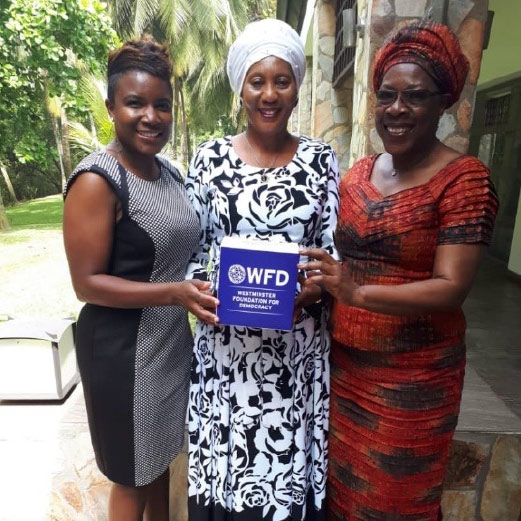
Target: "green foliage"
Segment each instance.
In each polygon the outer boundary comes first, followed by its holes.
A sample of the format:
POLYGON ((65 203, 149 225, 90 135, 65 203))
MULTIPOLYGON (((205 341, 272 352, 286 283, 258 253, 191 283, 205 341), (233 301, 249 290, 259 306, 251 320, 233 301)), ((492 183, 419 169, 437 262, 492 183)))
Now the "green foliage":
MULTIPOLYGON (((226 77, 225 66, 229 46, 248 22, 260 18, 275 16, 276 0, 110 0, 109 4, 114 26, 121 38, 138 37, 144 32, 149 32, 161 41, 167 41, 174 64, 174 75, 180 80, 186 103, 185 114, 191 135, 190 142, 194 136, 197 143, 212 135, 234 133, 238 123, 238 105, 234 99, 226 77)), ((181 128, 182 111, 179 111, 178 123, 181 128)))
POLYGON ((276 2, 272 0, 229 0, 228 20, 229 30, 223 33, 218 31, 214 32, 202 31, 197 49, 203 49, 203 52, 198 52, 196 56, 192 58, 191 66, 188 70, 189 105, 198 109, 191 111, 191 119, 195 128, 208 132, 212 130, 218 121, 222 122, 224 117, 229 117, 235 129, 237 127, 239 107, 230 89, 225 67, 229 47, 247 23, 257 19, 275 16, 276 2))
MULTIPOLYGON (((47 87, 49 96, 63 96, 67 103, 73 104, 77 89, 77 83, 81 76, 76 61, 81 60, 90 70, 99 71, 106 58, 107 48, 114 43, 114 37, 107 18, 103 14, 103 5, 96 0, 23 0, 11 0, 7 9, 2 11, 1 18, 0 47, 0 97, 8 101, 7 106, 11 105, 16 101, 22 101, 28 107, 35 91, 43 92, 47 87)), ((4 105, 1 110, 8 109, 4 105)))
POLYGON ((94 74, 83 76, 79 85, 79 92, 87 107, 89 113, 82 120, 70 121, 68 125, 71 147, 82 155, 98 150, 110 143, 114 137, 114 128, 113 124, 110 120, 105 106, 106 92, 106 86, 105 81, 98 79, 94 74))
POLYGON ((23 165, 26 164, 38 162, 39 166, 44 170, 47 170, 53 167, 56 161, 58 161, 58 154, 55 148, 49 149, 49 143, 42 139, 41 135, 40 136, 33 132, 23 134, 22 138, 15 145, 13 151, 19 163, 23 165))
POLYGON ((79 81, 86 71, 102 71, 106 60, 107 52, 117 41, 102 3, 96 0, 0 0, 0 117, 0 160, 9 171, 15 186, 19 184, 24 195, 45 195, 50 187, 54 193, 60 184, 54 181, 60 178, 56 138, 53 134, 51 116, 52 110, 50 101, 55 101, 59 107, 79 116, 85 113, 86 104, 78 89, 79 81), (44 180, 45 174, 52 178, 50 183, 44 180))

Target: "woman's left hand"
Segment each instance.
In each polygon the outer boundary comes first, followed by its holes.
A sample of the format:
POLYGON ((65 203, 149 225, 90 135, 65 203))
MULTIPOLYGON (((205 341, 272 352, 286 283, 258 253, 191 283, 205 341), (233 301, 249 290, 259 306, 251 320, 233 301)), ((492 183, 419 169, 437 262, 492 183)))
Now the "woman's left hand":
POLYGON ((341 263, 337 261, 329 254, 325 251, 320 249, 310 249, 308 250, 301 250, 300 254, 309 258, 314 259, 304 264, 299 264, 298 268, 306 271, 309 274, 304 286, 313 285, 319 285, 335 298, 345 305, 355 305, 357 291, 359 287, 354 281, 347 267, 341 263))

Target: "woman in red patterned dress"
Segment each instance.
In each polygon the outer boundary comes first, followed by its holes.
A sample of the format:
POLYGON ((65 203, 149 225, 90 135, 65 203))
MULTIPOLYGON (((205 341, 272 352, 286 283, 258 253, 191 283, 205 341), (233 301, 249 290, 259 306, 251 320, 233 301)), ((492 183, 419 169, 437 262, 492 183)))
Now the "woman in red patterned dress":
POLYGON ((329 520, 370 521, 435 521, 442 519, 440 501, 449 448, 458 417, 465 365, 465 321, 461 306, 471 286, 485 244, 489 243, 498 202, 486 167, 476 158, 459 154, 435 138, 440 115, 459 98, 469 66, 456 38, 446 26, 423 22, 404 27, 392 37, 375 58, 376 126, 387 153, 362 159, 350 169, 341 184, 341 202, 336 241, 341 263, 319 249, 304 252, 313 259, 301 267, 309 271, 308 284, 318 283, 335 298, 331 320, 332 331, 329 502, 329 520))

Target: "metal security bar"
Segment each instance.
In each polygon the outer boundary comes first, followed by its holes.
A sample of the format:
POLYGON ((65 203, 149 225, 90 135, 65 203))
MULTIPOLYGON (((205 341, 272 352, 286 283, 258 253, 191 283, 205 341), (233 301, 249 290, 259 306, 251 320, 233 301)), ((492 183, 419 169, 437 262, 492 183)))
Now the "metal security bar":
MULTIPOLYGON (((342 79, 353 73, 356 47, 354 45, 350 46, 345 44, 352 40, 351 35, 346 34, 349 31, 356 31, 355 27, 346 27, 345 22, 347 18, 344 14, 345 9, 353 9, 354 26, 358 18, 357 5, 357 0, 337 0, 335 10, 336 20, 335 43, 334 65, 333 72, 333 86, 336 87, 342 79)), ((356 34, 354 40, 356 42, 356 34)))
POLYGON ((491 98, 486 102, 485 113, 485 126, 490 126, 503 124, 508 122, 508 118, 510 110, 511 93, 508 93, 500 96, 491 98))

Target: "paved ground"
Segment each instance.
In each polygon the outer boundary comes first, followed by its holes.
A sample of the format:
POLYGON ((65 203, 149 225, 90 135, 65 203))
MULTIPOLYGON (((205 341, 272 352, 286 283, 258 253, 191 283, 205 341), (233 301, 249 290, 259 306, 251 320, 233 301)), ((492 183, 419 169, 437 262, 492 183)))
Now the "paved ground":
POLYGON ((493 390, 517 416, 521 417, 521 278, 509 273, 501 262, 487 256, 482 264, 472 291, 464 306, 468 323, 467 338, 469 363, 493 390))
MULTIPOLYGON (((108 485, 95 466, 91 450, 80 385, 63 403, 47 402, 0 402, 0 521, 104 521, 108 485)), ((458 430, 468 432, 521 432, 521 281, 508 275, 502 264, 492 259, 485 259, 472 292, 465 305, 468 321, 468 365, 462 408, 458 430)), ((170 495, 174 505, 172 521, 187 519, 182 488, 170 495)), ((186 483, 186 454, 171 469, 177 483, 186 483)))

